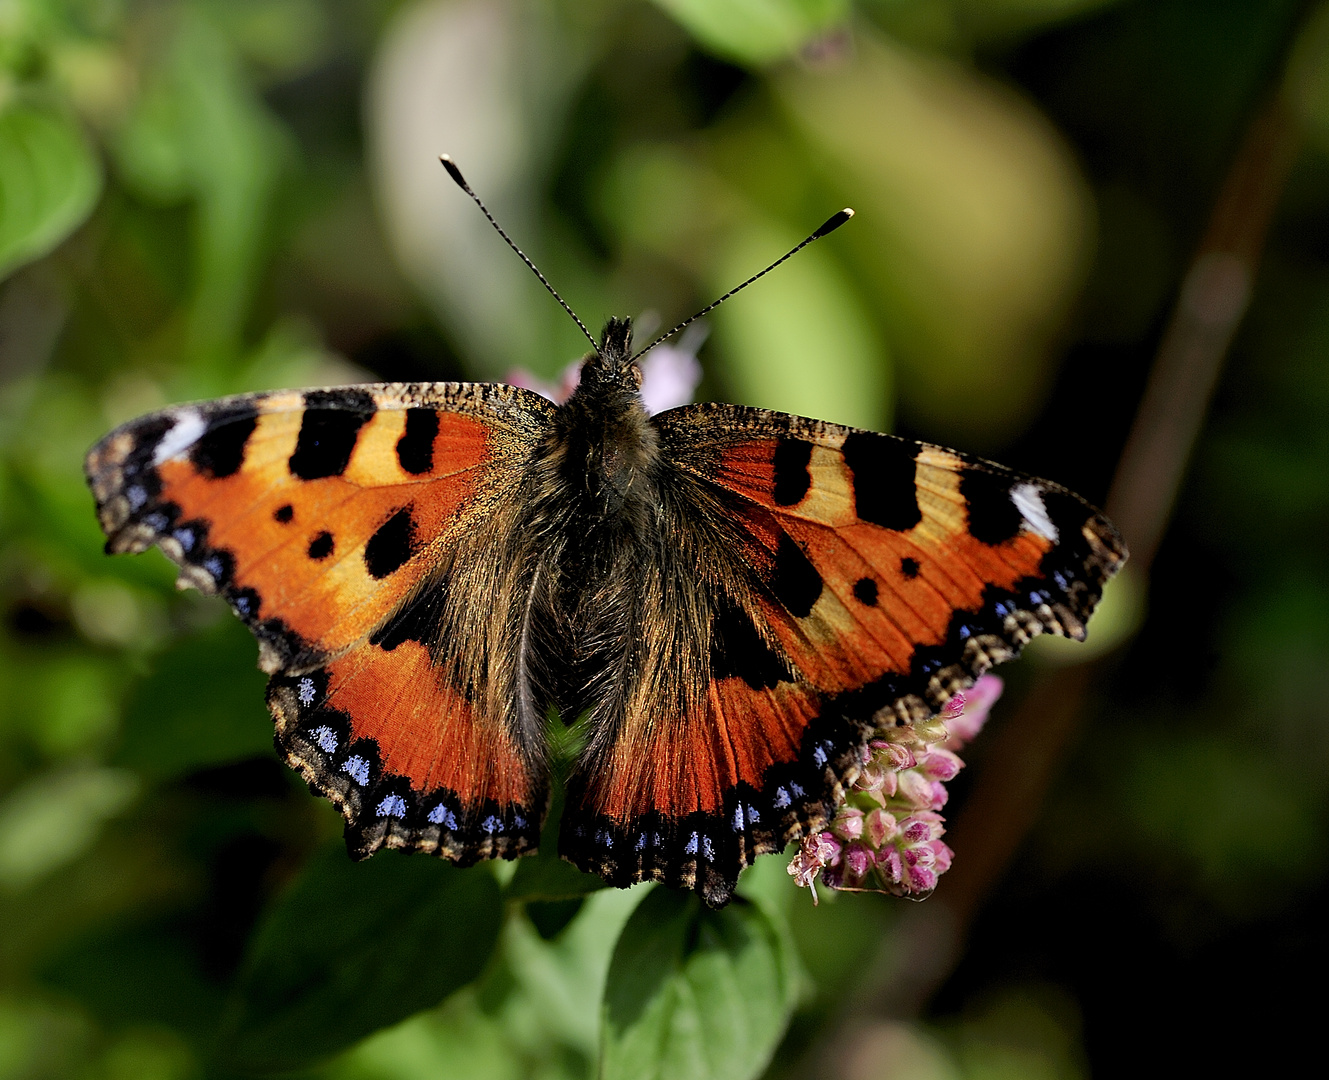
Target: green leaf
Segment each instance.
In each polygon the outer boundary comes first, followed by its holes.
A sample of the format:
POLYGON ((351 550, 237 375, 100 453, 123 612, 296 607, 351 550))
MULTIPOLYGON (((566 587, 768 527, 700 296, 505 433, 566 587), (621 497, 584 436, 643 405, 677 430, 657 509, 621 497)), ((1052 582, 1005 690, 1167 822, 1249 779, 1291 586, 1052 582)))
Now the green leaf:
POLYGON ((327 848, 272 908, 252 940, 217 1052, 225 1065, 252 1070, 293 1069, 324 1059, 374 1032, 435 1004, 479 975, 496 945, 503 909, 497 883, 487 867, 460 870, 441 860, 384 852, 363 863, 351 863, 340 843, 327 848))
MULTIPOLYGON (((238 358, 246 309, 261 268, 264 229, 275 184, 289 146, 285 132, 246 77, 243 64, 229 40, 199 5, 186 5, 168 48, 152 71, 132 113, 120 131, 114 147, 120 171, 130 186, 148 197, 171 203, 193 198, 194 262, 187 349, 224 367, 207 372, 214 379, 238 358)), ((190 393, 206 393, 227 385, 226 381, 205 382, 188 388, 190 393)))
POLYGON ((506 925, 500 950, 511 984, 501 1008, 512 1030, 541 1031, 543 1041, 575 1050, 577 1056, 589 1063, 595 1060, 601 1041, 601 1003, 617 939, 636 907, 652 891, 649 885, 625 890, 604 889, 581 901, 578 913, 553 940, 546 939, 523 919, 511 919, 506 925))
POLYGON ((263 704, 266 678, 256 667, 257 648, 252 637, 238 621, 227 617, 205 633, 176 643, 157 660, 152 674, 138 685, 126 709, 122 739, 114 762, 159 778, 203 767, 272 753, 272 723, 263 704))
POLYGON ((223 987, 206 971, 199 954, 199 947, 177 920, 169 917, 96 929, 59 952, 41 971, 41 981, 76 999, 96 1017, 112 1024, 146 1024, 166 1026, 200 1039, 211 1036, 223 1003, 223 987))
POLYGON ((18 105, 0 113, 0 278, 18 267, 48 253, 84 221, 96 203, 103 182, 99 158, 75 121, 60 112, 18 105))
POLYGON ((577 898, 606 887, 604 881, 596 875, 582 872, 570 863, 555 855, 542 852, 519 859, 515 874, 505 889, 505 898, 512 900, 560 900, 577 898))
POLYGON ((1052 339, 1083 279, 1093 204, 1072 156, 1043 116, 1023 100, 962 67, 903 48, 864 26, 855 32, 853 55, 827 73, 787 70, 772 84, 820 179, 859 212, 855 221, 812 249, 829 249, 851 269, 848 279, 889 335, 903 397, 909 400, 912 417, 932 433, 973 449, 976 438, 998 446, 1023 429, 1049 386, 1052 339))
POLYGON ((546 726, 547 738, 553 763, 550 804, 542 828, 538 853, 517 860, 516 868, 504 891, 505 899, 523 901, 563 901, 577 899, 606 887, 604 881, 596 875, 583 872, 558 855, 558 844, 565 801, 564 773, 576 756, 582 744, 578 728, 565 726, 561 721, 554 720, 546 726))
POLYGON ((619 939, 606 984, 601 1076, 606 1080, 744 1080, 760 1074, 780 1040, 797 997, 802 976, 787 931, 772 912, 739 899, 720 911, 703 910, 695 896, 661 888, 654 890, 636 910, 619 939))
POLYGON ((792 53, 809 39, 846 17, 850 0, 656 0, 657 5, 666 11, 707 47, 742 63, 762 64, 792 53))
POLYGON ((39 774, 0 801, 0 887, 21 888, 58 867, 73 861, 92 845, 106 822, 124 810, 138 794, 138 779, 129 771, 84 765, 39 774))
MULTIPOLYGON (((428 1080, 520 1080, 531 1075, 526 1047, 514 1040, 505 1015, 496 1016, 482 1006, 473 993, 463 991, 453 996, 442 1008, 425 1013, 369 1038, 316 1076, 317 1080, 428 1080)), ((544 1077, 563 1077, 564 1073, 540 1073, 544 1077)))

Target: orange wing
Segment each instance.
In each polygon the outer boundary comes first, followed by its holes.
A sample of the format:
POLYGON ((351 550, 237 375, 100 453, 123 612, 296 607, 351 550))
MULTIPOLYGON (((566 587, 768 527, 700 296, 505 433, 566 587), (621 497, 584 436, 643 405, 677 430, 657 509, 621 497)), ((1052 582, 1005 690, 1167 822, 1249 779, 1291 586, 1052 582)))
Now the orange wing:
POLYGON ((364 856, 383 844, 429 850, 463 862, 533 849, 547 797, 537 719, 509 706, 517 699, 517 654, 504 641, 522 608, 523 565, 529 560, 518 539, 524 468, 554 408, 537 395, 511 387, 464 384, 394 384, 250 395, 170 409, 120 427, 91 450, 85 465, 111 552, 138 552, 156 543, 181 569, 181 583, 222 595, 257 636, 281 751, 315 788, 342 808, 353 853, 364 856))
POLYGON ((993 664, 1012 658, 1033 635, 1048 632, 1080 638, 1105 581, 1125 560, 1125 548, 1112 525, 1080 498, 1054 485, 934 446, 765 411, 725 405, 698 405, 655 417, 668 467, 660 481, 668 550, 659 581, 643 567, 644 588, 655 591, 675 635, 644 633, 643 655, 633 660, 643 685, 599 721, 569 801, 562 848, 571 859, 620 883, 649 877, 699 888, 710 904, 725 902, 743 865, 822 825, 860 768, 866 741, 878 726, 926 719, 993 664))

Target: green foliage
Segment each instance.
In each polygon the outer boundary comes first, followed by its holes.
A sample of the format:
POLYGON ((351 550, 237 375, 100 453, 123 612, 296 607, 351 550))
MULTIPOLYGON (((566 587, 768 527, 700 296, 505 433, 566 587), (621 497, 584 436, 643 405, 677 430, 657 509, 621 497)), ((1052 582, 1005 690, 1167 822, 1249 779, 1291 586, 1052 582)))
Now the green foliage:
POLYGON ((798 962, 785 929, 761 907, 741 900, 718 912, 704 910, 695 897, 657 888, 634 912, 617 944, 606 989, 602 1075, 610 1080, 745 1080, 760 1074, 774 1050, 796 1000, 799 983, 798 962))
POLYGON ((512 877, 504 891, 506 897, 511 900, 534 901, 563 901, 577 898, 604 887, 603 881, 594 875, 584 873, 551 853, 543 852, 520 860, 512 877))
MULTIPOLYGON (((887 428, 893 409, 889 367, 882 363, 885 350, 848 277, 835 261, 816 249, 802 253, 765 287, 737 298, 716 312, 717 339, 732 356, 728 374, 738 398, 753 405, 875 429, 887 428), (809 358, 816 356, 818 379, 808 380, 809 358)), ((762 253, 789 247, 798 240, 755 225, 732 238, 709 278, 720 291, 722 282, 739 280, 762 260, 762 253)))
POLYGON ((390 854, 357 865, 349 862, 340 843, 317 858, 294 885, 279 898, 253 936, 218 1042, 218 1054, 225 1063, 247 1070, 291 1069, 324 1059, 373 1032, 437 1003, 451 992, 477 978, 497 942, 502 913, 498 885, 490 873, 460 871, 433 861, 390 854))
MULTIPOLYGON (((245 77, 234 48, 216 25, 186 8, 179 26, 115 143, 118 163, 127 183, 145 197, 166 202, 194 202, 194 259, 193 292, 186 333, 186 348, 200 352, 215 364, 229 359, 236 349, 258 267, 265 222, 282 148, 282 133, 263 108, 245 77)), ((223 384, 201 386, 201 392, 217 392, 223 384)))
POLYGON ((842 21, 849 13, 849 0, 654 0, 702 42, 717 52, 741 62, 757 64, 766 63, 792 53, 815 35, 842 21))
POLYGON ((96 202, 102 185, 100 161, 75 120, 62 112, 14 104, 0 112, 0 278, 55 247, 86 219, 96 202))
POLYGON ((239 623, 225 619, 202 633, 179 640, 153 660, 153 672, 138 683, 124 708, 120 743, 112 760, 154 778, 175 776, 212 765, 240 760, 269 752, 272 745, 271 719, 263 705, 266 678, 254 667, 256 648, 252 638, 239 623))

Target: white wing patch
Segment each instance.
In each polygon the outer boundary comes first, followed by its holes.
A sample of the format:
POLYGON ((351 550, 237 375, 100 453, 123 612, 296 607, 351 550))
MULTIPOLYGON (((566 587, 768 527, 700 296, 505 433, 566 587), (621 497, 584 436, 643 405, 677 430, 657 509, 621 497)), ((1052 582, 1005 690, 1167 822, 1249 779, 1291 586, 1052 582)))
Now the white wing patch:
POLYGON ((1031 531, 1054 543, 1059 541, 1059 532, 1055 524, 1051 521, 1038 486, 1032 483, 1024 483, 1012 487, 1010 491, 1011 500, 1021 514, 1025 523, 1031 531))
POLYGON ((176 456, 191 447, 202 435, 206 429, 206 422, 198 410, 189 408, 177 411, 173 425, 161 438, 154 450, 152 460, 153 466, 159 466, 167 460, 176 456))

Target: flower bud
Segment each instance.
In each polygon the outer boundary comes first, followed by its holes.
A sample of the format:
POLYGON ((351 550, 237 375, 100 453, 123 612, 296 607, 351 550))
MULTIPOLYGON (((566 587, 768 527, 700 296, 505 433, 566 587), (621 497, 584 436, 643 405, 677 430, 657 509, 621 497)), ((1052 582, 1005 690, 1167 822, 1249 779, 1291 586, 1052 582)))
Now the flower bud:
POLYGON ((903 865, 899 850, 892 845, 878 853, 877 858, 878 869, 888 884, 897 884, 902 880, 903 870, 903 865))
POLYGON ((933 782, 916 770, 907 770, 898 774, 899 786, 898 795, 909 804, 920 809, 932 808, 934 800, 933 782))
POLYGON ((982 728, 994 703, 1000 698, 1004 690, 1003 680, 998 676, 987 674, 978 679, 974 686, 966 693, 962 713, 944 720, 948 735, 946 747, 953 750, 959 749, 974 738, 982 728))
POLYGON ((880 755, 885 766, 890 769, 896 771, 912 768, 916 765, 916 757, 914 753, 909 747, 899 744, 887 744, 880 755))
POLYGON ((842 807, 832 822, 832 830, 838 837, 846 841, 855 841, 863 834, 864 815, 862 810, 851 807, 842 807))
POLYGON ((862 770, 853 787, 857 790, 875 796, 879 794, 886 783, 886 779, 890 771, 874 754, 862 770))
POLYGON ((930 868, 906 865, 904 868, 903 883, 910 892, 926 893, 935 889, 937 882, 937 873, 930 868))
POLYGON ((869 843, 875 848, 879 849, 888 841, 894 838, 901 831, 894 816, 883 809, 875 809, 866 815, 865 822, 865 836, 869 843))
POLYGON ((919 762, 919 768, 931 779, 944 782, 953 779, 963 767, 963 761, 951 751, 938 747, 927 750, 919 762))
POLYGON ((924 813, 910 816, 900 823, 900 830, 905 842, 911 845, 919 845, 935 840, 941 836, 943 829, 940 817, 934 813, 924 813))
POLYGON ((846 849, 844 856, 844 862, 848 874, 855 880, 862 880, 869 872, 875 863, 875 859, 872 851, 863 845, 853 844, 846 849))
POLYGON ((906 848, 902 853, 902 858, 906 869, 931 870, 935 864, 935 854, 929 846, 924 846, 906 848))
POLYGON ((949 800, 946 783, 955 778, 964 763, 954 751, 974 736, 983 724, 993 703, 1002 695, 1002 680, 984 675, 968 693, 955 695, 938 718, 915 724, 892 723, 879 729, 864 751, 862 772, 840 803, 827 830, 805 839, 787 869, 798 885, 811 888, 816 903, 815 882, 818 876, 828 887, 871 890, 917 896, 935 889, 939 875, 949 870, 954 853, 942 840, 945 822, 939 812, 949 800))

